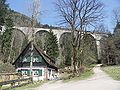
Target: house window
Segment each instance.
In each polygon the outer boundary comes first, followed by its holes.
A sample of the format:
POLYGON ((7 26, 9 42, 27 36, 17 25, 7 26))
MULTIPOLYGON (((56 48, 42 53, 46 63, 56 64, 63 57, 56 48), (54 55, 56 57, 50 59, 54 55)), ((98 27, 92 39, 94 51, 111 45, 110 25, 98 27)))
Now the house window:
POLYGON ((39 72, 39 76, 42 76, 42 70, 40 68, 39 72))
POLYGON ((42 76, 42 70, 40 69, 36 69, 35 71, 34 69, 33 75, 36 76, 42 76))
POLYGON ((33 62, 39 62, 39 58, 35 56, 34 55, 33 62))
POLYGON ((21 70, 16 71, 19 73, 21 73, 21 70))
POLYGON ((22 62, 30 62, 31 60, 31 56, 27 55, 29 56, 26 56, 24 57, 22 62))
MULTIPOLYGON (((33 56, 33 62, 42 62, 42 57, 37 55, 33 56)), ((31 56, 27 55, 29 56, 24 56, 24 59, 23 57, 22 62, 30 62, 31 60, 31 56)))
POLYGON ((26 56, 23 60, 23 62, 27 62, 27 59, 26 56))
POLYGON ((42 57, 40 56, 34 56, 33 61, 34 62, 42 62, 42 57))
POLYGON ((22 71, 22 75, 23 75, 27 76, 28 74, 28 72, 26 71, 22 71))
POLYGON ((34 75, 37 76, 39 75, 39 73, 36 69, 36 71, 34 71, 34 75))

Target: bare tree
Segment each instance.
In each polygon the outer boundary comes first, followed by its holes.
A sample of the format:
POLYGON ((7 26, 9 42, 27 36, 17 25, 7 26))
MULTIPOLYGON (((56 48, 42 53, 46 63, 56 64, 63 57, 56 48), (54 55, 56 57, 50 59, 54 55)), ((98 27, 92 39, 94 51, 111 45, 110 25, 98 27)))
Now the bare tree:
POLYGON ((67 24, 69 27, 72 33, 72 39, 73 55, 73 62, 74 70, 74 74, 76 73, 77 59, 77 51, 81 46, 80 47, 81 40, 83 36, 84 34, 85 36, 85 32, 88 26, 93 26, 99 21, 103 18, 102 9, 103 11, 103 3, 102 3, 98 0, 57 0, 56 4, 58 13, 60 15, 61 19, 61 24, 67 24))
POLYGON ((105 34, 109 33, 108 27, 104 25, 106 24, 103 23, 101 23, 97 25, 96 26, 94 29, 93 33, 102 33, 100 34, 104 33, 102 34, 107 33, 105 34))
POLYGON ((120 22, 120 12, 119 14, 120 10, 118 7, 118 9, 114 9, 113 11, 114 19, 116 23, 120 22))
MULTIPOLYGON (((32 29, 32 35, 31 39, 35 40, 34 39, 35 37, 34 36, 35 32, 34 29, 37 23, 37 20, 41 13, 40 8, 40 0, 32 0, 32 1, 29 5, 28 9, 31 19, 31 23, 29 27, 32 29)), ((30 30, 30 32, 31 32, 31 31, 30 30)), ((33 40, 31 40, 31 41, 32 41, 33 40)))
POLYGON ((30 38, 29 38, 31 42, 31 55, 30 68, 31 74, 30 72, 31 77, 33 77, 33 73, 32 69, 33 63, 33 45, 35 42, 35 32, 34 28, 35 28, 38 17, 40 14, 40 0, 32 0, 32 1, 29 6, 29 9, 28 9, 30 13, 31 19, 30 31, 31 30, 33 30, 29 32, 32 33, 30 38))

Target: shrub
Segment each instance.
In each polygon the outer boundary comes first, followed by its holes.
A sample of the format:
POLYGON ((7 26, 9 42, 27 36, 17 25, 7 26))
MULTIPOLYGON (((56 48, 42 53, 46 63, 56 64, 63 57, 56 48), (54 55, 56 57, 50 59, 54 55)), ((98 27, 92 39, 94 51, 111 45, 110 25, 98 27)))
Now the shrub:
POLYGON ((15 71, 15 70, 14 66, 9 63, 0 63, 0 73, 14 73, 15 71))

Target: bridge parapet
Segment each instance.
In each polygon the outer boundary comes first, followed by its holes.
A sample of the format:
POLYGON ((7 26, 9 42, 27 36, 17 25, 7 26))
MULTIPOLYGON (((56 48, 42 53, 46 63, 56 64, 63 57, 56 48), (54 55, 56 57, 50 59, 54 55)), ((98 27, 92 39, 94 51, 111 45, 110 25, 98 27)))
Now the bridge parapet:
MULTIPOLYGON (((68 32, 72 32, 70 30, 58 29, 52 29, 53 33, 56 35, 58 40, 59 40, 59 39, 62 34, 68 32)), ((32 36, 31 35, 32 33, 32 29, 28 27, 13 27, 20 30, 25 34, 28 35, 32 36)), ((104 36, 107 34, 98 33, 94 33, 88 32, 88 34, 92 35, 96 40, 99 40, 104 36)), ((45 28, 34 28, 35 33, 36 33, 43 30, 46 31, 50 32, 48 31, 51 29, 45 28)))
MULTIPOLYGON (((96 41, 97 48, 98 60, 100 58, 101 50, 100 45, 101 47, 100 42, 101 38, 105 36, 107 36, 107 34, 100 33, 96 33, 88 32, 88 34, 92 35, 96 41)), ((70 30, 58 29, 52 29, 53 33, 57 36, 58 42, 59 43, 60 38, 62 35, 62 34, 66 33, 70 33, 71 31, 70 30)), ((28 37, 29 39, 32 35, 32 29, 28 27, 13 27, 20 30, 25 34, 29 36, 28 37)), ((45 28, 34 28, 35 33, 36 33, 43 30, 44 31, 50 32, 48 31, 51 29, 45 28)))

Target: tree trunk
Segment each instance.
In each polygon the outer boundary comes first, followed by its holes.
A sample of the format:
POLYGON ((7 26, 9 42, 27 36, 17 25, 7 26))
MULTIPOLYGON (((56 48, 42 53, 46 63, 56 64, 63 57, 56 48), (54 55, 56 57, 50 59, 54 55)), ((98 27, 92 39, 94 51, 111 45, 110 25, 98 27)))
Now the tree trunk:
POLYGON ((109 65, 110 64, 109 55, 107 55, 107 64, 109 65))
POLYGON ((73 46, 73 69, 74 67, 73 74, 75 75, 77 70, 76 69, 76 65, 77 59, 76 61, 77 57, 76 59, 77 51, 75 46, 73 46))
POLYGON ((15 38, 15 34, 12 39, 10 45, 11 43, 10 52, 8 56, 8 62, 9 60, 12 64, 13 61, 10 61, 11 57, 12 50, 13 44, 15 38))

